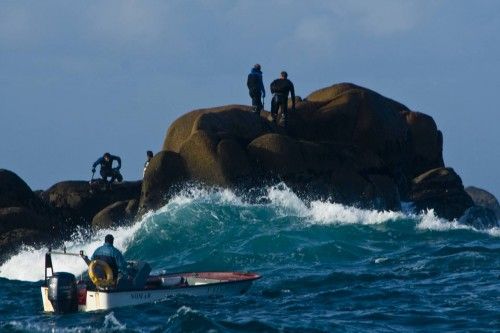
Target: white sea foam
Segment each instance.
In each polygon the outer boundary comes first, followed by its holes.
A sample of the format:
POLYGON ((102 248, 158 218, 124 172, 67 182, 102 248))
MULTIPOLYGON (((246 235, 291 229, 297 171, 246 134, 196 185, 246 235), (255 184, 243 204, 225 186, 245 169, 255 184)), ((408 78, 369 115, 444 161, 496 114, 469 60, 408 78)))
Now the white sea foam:
POLYGON ((272 204, 280 209, 283 214, 296 216, 305 218, 310 224, 378 224, 397 219, 405 218, 404 213, 389 211, 382 211, 362 209, 333 202, 327 201, 313 201, 308 205, 283 183, 270 188, 268 192, 268 197, 272 204))
POLYGON ((114 312, 110 312, 112 313, 107 314, 104 319, 103 327, 106 331, 111 330, 115 331, 116 330, 123 331, 121 330, 126 330, 126 325, 119 322, 117 318, 115 317, 114 312))
MULTIPOLYGON (((301 199, 289 188, 285 184, 281 183, 268 189, 267 199, 277 215, 283 217, 290 216, 299 218, 307 224, 334 225, 349 224, 375 225, 403 219, 414 221, 416 229, 438 231, 443 232, 453 230, 469 230, 488 234, 495 237, 500 237, 500 228, 494 228, 486 230, 477 230, 472 227, 437 217, 433 210, 415 214, 412 203, 405 203, 403 212, 385 211, 362 209, 328 201, 313 201, 308 203, 301 199)), ((251 207, 252 205, 245 202, 232 191, 227 189, 209 189, 198 187, 192 187, 180 192, 170 200, 168 204, 155 211, 148 212, 141 221, 131 226, 110 230, 102 230, 94 234, 89 241, 77 235, 70 241, 65 243, 68 252, 76 252, 83 250, 86 254, 90 254, 101 244, 105 234, 112 233, 115 237, 115 246, 124 252, 133 241, 135 233, 142 227, 147 232, 156 230, 155 219, 169 213, 174 219, 177 211, 195 203, 209 203, 215 205, 229 205, 251 207)), ((16 280, 35 281, 43 279, 44 275, 43 268, 46 249, 25 248, 17 254, 13 256, 0 267, 0 277, 16 280)), ((75 274, 79 274, 86 268, 83 261, 74 257, 54 256, 53 261, 56 270, 62 269, 75 274)), ((256 207, 263 207, 261 203, 256 207)), ((189 221, 178 221, 184 223, 189 221)))
POLYGON ((169 323, 169 324, 173 322, 179 318, 184 316, 190 313, 198 313, 197 311, 192 309, 192 308, 183 305, 178 309, 177 310, 173 315, 168 318, 167 323, 169 323))
MULTIPOLYGON (((48 249, 35 249, 31 247, 25 247, 17 254, 13 256, 0 267, 0 277, 7 278, 13 280, 33 281, 38 281, 44 278, 44 272, 45 254, 48 249)), ((113 233, 115 240, 114 245, 120 250, 125 251, 129 245, 133 242, 134 234, 141 226, 146 219, 131 226, 112 229, 101 230, 92 235, 91 240, 85 240, 77 234, 74 235, 71 241, 65 242, 66 249, 68 253, 77 253, 82 249, 87 255, 91 255, 95 249, 103 243, 104 236, 109 233, 113 233)), ((70 272, 76 275, 80 274, 85 270, 86 266, 83 260, 79 258, 71 256, 54 255, 52 259, 55 271, 60 271, 62 267, 66 272, 70 272)))

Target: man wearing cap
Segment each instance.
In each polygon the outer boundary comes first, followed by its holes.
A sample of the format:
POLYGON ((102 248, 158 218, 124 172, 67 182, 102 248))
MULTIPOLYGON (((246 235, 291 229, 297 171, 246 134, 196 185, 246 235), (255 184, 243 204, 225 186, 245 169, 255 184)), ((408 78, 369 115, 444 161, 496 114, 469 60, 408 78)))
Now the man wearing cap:
POLYGON ((249 94, 252 100, 253 112, 259 115, 263 107, 262 98, 265 98, 265 89, 263 83, 263 77, 260 64, 255 64, 247 78, 247 86, 249 90, 249 94))

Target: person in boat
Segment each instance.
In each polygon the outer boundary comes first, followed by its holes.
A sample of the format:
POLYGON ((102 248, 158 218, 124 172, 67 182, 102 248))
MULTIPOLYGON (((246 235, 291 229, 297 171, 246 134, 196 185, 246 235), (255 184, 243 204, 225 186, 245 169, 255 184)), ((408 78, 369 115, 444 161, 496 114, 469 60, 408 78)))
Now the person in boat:
POLYGON ((114 238, 111 234, 107 234, 105 238, 104 244, 96 249, 92 255, 91 260, 101 260, 107 263, 111 268, 113 272, 113 277, 117 282, 117 286, 124 283, 121 281, 128 278, 127 264, 121 252, 113 246, 114 238))
POLYGON ((107 151, 103 156, 99 158, 93 163, 92 168, 92 173, 95 173, 97 165, 100 165, 100 174, 103 180, 107 182, 109 186, 116 180, 120 183, 123 179, 123 177, 119 171, 121 167, 121 158, 118 156, 112 155, 107 151), (113 161, 117 161, 117 167, 113 168, 113 161), (109 182, 106 178, 110 177, 109 182))
POLYGON ((288 95, 291 94, 292 106, 292 113, 295 109, 295 95, 294 86, 292 82, 288 79, 288 75, 286 71, 282 71, 279 79, 274 80, 270 85, 271 93, 273 93, 273 97, 271 103, 271 113, 273 121, 276 125, 278 122, 278 112, 280 108, 283 121, 286 129, 288 125, 288 95))
MULTIPOLYGON (((95 250, 91 258, 92 261, 97 260, 101 260, 107 263, 110 267, 113 273, 113 277, 116 282, 116 290, 121 290, 138 289, 143 288, 151 271, 151 268, 149 264, 141 261, 137 262, 126 262, 121 252, 113 246, 114 240, 113 235, 109 234, 105 236, 104 244, 95 250)), ((89 266, 90 262, 88 259, 86 261, 89 266)))
POLYGON ((263 76, 261 70, 261 64, 255 64, 247 78, 247 86, 249 90, 249 94, 252 100, 253 112, 258 115, 260 115, 260 113, 263 108, 262 98, 265 98, 265 90, 263 82, 263 76))
POLYGON ((144 165, 143 173, 143 177, 144 177, 146 170, 150 162, 154 155, 152 151, 148 150, 147 153, 147 159, 144 165))

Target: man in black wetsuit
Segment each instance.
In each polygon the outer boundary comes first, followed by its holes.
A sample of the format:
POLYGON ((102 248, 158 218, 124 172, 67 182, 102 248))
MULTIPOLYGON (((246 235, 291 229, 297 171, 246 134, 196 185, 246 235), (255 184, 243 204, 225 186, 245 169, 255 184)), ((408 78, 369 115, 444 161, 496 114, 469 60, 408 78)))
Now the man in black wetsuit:
POLYGON ((95 173, 95 169, 97 165, 100 165, 100 175, 106 182, 108 177, 112 178, 108 181, 108 185, 111 185, 116 179, 120 183, 123 179, 123 178, 119 171, 121 167, 121 158, 117 156, 111 155, 110 153, 106 152, 102 157, 98 158, 96 162, 92 166, 92 173, 95 173), (113 161, 117 161, 118 165, 114 168, 112 167, 113 161))
POLYGON ((280 78, 275 80, 271 84, 271 93, 274 93, 271 103, 271 113, 274 123, 277 124, 278 122, 278 110, 281 109, 281 115, 283 118, 284 123, 284 127, 287 128, 288 124, 288 97, 289 93, 291 94, 292 104, 292 113, 295 109, 295 95, 294 86, 292 82, 287 78, 288 76, 287 72, 283 71, 280 78))
POLYGON ((253 112, 259 115, 263 107, 262 98, 266 97, 265 96, 265 91, 263 83, 263 78, 260 64, 255 64, 247 78, 247 86, 249 90, 249 94, 252 100, 253 112))

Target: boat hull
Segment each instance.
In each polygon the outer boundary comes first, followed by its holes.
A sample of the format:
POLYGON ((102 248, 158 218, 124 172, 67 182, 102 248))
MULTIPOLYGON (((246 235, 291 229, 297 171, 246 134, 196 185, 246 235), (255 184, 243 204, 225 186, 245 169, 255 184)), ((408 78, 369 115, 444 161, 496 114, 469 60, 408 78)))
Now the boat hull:
MULTIPOLYGON (((188 295, 198 297, 217 296, 215 295, 228 296, 236 296, 245 293, 250 287, 253 281, 261 277, 255 274, 239 273, 222 273, 193 273, 163 276, 156 276, 155 279, 179 277, 184 279, 189 282, 184 285, 176 285, 167 287, 161 286, 155 288, 150 286, 143 290, 123 291, 86 291, 86 300, 85 304, 79 304, 78 311, 83 312, 113 309, 119 307, 161 302, 178 295, 188 295)), ((54 312, 54 309, 48 297, 48 286, 42 286, 41 289, 44 311, 49 312, 54 312)))

